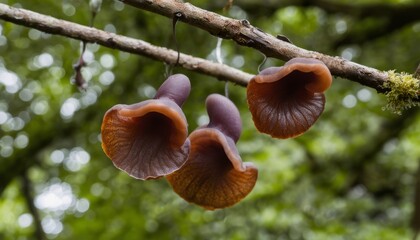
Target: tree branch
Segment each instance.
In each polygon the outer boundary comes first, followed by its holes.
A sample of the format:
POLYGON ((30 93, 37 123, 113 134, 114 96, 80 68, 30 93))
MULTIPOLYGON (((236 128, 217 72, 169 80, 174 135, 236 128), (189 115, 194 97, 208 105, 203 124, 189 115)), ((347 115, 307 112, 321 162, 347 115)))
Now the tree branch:
POLYGON ((410 224, 412 229, 414 233, 414 235, 413 239, 416 240, 420 230, 420 162, 419 160, 418 168, 415 174, 415 182, 414 197, 413 202, 414 208, 411 219, 410 224))
MULTIPOLYGON (((255 0, 239 0, 234 3, 251 15, 271 15, 280 9, 290 6, 305 7, 317 7, 329 14, 340 14, 349 16, 354 19, 359 23, 365 19, 375 19, 379 20, 375 25, 368 28, 359 29, 349 26, 348 32, 335 43, 334 47, 336 47, 347 44, 361 43, 390 34, 395 31, 407 25, 420 20, 420 3, 397 4, 385 3, 367 3, 363 4, 345 3, 328 0, 285 0, 281 1, 273 0, 267 0, 263 1, 255 0)), ((222 8, 225 1, 217 1, 209 4, 209 9, 213 10, 222 8)))
MULTIPOLYGON (((324 10, 326 12, 332 14, 336 14, 338 13, 348 15, 357 18, 377 17, 392 18, 397 17, 395 16, 405 17, 413 21, 420 20, 420 16, 418 13, 420 10, 420 3, 395 4, 389 3, 366 3, 362 4, 346 3, 329 0, 285 0, 281 1, 275 0, 267 0, 263 1, 257 0, 238 0, 233 3, 251 14, 272 14, 280 8, 291 6, 310 7, 317 7, 324 10)), ((212 9, 221 9, 225 1, 219 1, 212 4, 212 9)))
MULTIPOLYGON (((206 11, 186 3, 168 0, 153 1, 149 0, 121 0, 127 3, 169 17, 180 11, 183 15, 180 20, 203 29, 216 36, 234 40, 238 43, 259 50, 268 56, 286 60, 296 57, 306 57, 319 59, 328 66, 333 75, 351 80, 373 88, 380 92, 388 91, 382 86, 389 78, 387 73, 376 69, 352 62, 339 57, 334 57, 300 48, 294 45, 276 38, 251 25, 245 20, 237 20, 224 17, 215 13, 206 11)), ((22 9, 14 8, 4 4, 0 4, 0 18, 17 24, 37 29, 48 33, 60 35, 88 42, 94 42, 103 46, 141 55, 160 61, 173 64, 177 58, 177 52, 162 47, 158 47, 144 41, 103 31, 22 9)), ((245 86, 253 75, 249 74, 228 66, 181 53, 180 66, 187 69, 245 86)))
POLYGON ((42 240, 46 239, 41 223, 41 219, 37 210, 34 204, 34 201, 32 193, 32 185, 30 180, 27 174, 27 171, 24 171, 22 175, 22 190, 28 209, 33 217, 35 228, 35 236, 37 240, 42 240))
MULTIPOLYGON (((166 48, 154 46, 147 42, 103 31, 97 29, 58 19, 27 10, 12 7, 0 3, 0 19, 4 20, 52 34, 55 34, 83 41, 99 44, 103 46, 119 50, 144 56, 156 60, 165 62, 170 64, 176 62, 177 56, 177 52, 166 48)), ((208 75, 216 78, 222 80, 230 81, 243 86, 247 86, 248 81, 254 76, 232 67, 222 64, 184 54, 181 54, 179 63, 178 65, 186 69, 208 75)))
POLYGON ((227 39, 231 39, 241 45, 247 46, 259 50, 268 57, 272 57, 284 60, 289 60, 296 57, 316 58, 324 62, 328 67, 333 75, 352 80, 373 88, 380 92, 387 91, 381 86, 388 80, 388 76, 385 72, 349 61, 339 57, 335 57, 312 51, 306 50, 272 36, 253 26, 247 20, 238 20, 225 17, 215 13, 201 9, 190 4, 177 1, 167 0, 154 1, 150 0, 119 0, 132 6, 159 14, 167 17, 172 18, 175 13, 182 13, 183 17, 179 20, 207 31, 213 35, 227 39))
POLYGON ((28 125, 28 128, 39 127, 40 124, 47 126, 36 131, 28 136, 34 136, 29 139, 30 144, 24 149, 18 151, 14 153, 13 158, 3 162, 2 164, 2 168, 0 168, 0 196, 9 184, 16 176, 21 175, 23 176, 28 169, 33 166, 39 163, 37 156, 39 153, 46 149, 46 147, 52 144, 59 138, 64 136, 69 137, 74 131, 74 127, 70 124, 58 125, 62 124, 61 119, 58 117, 56 122, 49 122, 49 124, 32 119, 30 125, 28 125))

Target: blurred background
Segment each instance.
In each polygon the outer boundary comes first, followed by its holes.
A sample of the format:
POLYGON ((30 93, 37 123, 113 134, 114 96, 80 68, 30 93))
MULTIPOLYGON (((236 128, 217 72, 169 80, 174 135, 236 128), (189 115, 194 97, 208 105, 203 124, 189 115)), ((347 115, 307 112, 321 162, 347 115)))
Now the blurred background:
MULTIPOLYGON (((229 96, 240 109, 244 130, 237 146, 244 161, 252 162, 259 167, 259 178, 253 191, 242 201, 230 208, 214 211, 208 211, 186 202, 174 193, 166 180, 139 181, 116 169, 101 149, 100 128, 103 116, 107 109, 118 103, 131 104, 153 97, 156 89, 164 81, 165 65, 161 62, 91 44, 87 46, 84 58, 87 64, 81 71, 89 86, 84 92, 69 82, 75 73, 72 67, 79 59, 81 42, 0 21, 0 239, 295 239, 411 239, 420 225, 420 207, 415 204, 416 182, 420 177, 419 167, 420 155, 420 121, 418 109, 410 109, 399 116, 383 110, 386 98, 374 90, 344 79, 335 78, 332 86, 326 93, 326 111, 308 132, 296 139, 276 140, 257 132, 247 109, 245 88, 229 84, 229 96)), ((235 0, 229 10, 222 10, 227 2, 223 0, 195 0, 192 4, 236 19, 248 19, 251 24, 273 35, 285 35, 299 47, 341 57, 382 70, 395 70, 413 73, 420 61, 420 0, 315 0, 311 1, 235 0)), ((159 46, 169 46, 172 34, 172 23, 170 19, 125 5, 117 0, 105 0, 94 24, 96 28, 144 40, 159 46)), ((186 74, 192 81, 192 93, 183 108, 191 131, 208 120, 204 105, 207 94, 224 92, 224 82, 176 67, 173 72, 186 74)), ((1 0, 7 4, 85 25, 90 24, 89 0, 41 0, 23 1, 1 0)), ((216 61, 217 38, 204 31, 179 22, 176 31, 181 52, 216 61)), ((222 59, 226 64, 255 75, 264 56, 257 51, 224 39, 221 46, 222 59)), ((269 59, 263 67, 283 65, 281 60, 269 59)))

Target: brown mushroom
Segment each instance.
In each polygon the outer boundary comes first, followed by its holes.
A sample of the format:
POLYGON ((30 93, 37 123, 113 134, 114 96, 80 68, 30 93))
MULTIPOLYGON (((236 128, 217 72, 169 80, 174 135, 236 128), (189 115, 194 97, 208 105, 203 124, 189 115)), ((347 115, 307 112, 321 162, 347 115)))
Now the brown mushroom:
POLYGON ((102 147, 104 151, 116 167, 126 172, 131 176, 138 179, 158 178, 171 173, 177 170, 184 164, 188 157, 190 146, 189 140, 187 139, 188 133, 186 117, 180 108, 188 96, 190 91, 190 83, 188 78, 184 75, 180 74, 170 76, 161 86, 156 93, 155 98, 130 105, 124 105, 120 104, 113 107, 107 111, 104 117, 101 129, 102 137, 102 147))
POLYGON ((191 142, 191 151, 188 159, 185 165, 177 171, 167 176, 168 181, 172 186, 175 192, 187 201, 191 202, 210 210, 227 207, 235 204, 248 195, 255 185, 258 175, 258 171, 254 164, 247 162, 243 163, 237 149, 235 144, 239 138, 242 129, 242 125, 239 112, 235 105, 228 99, 222 95, 212 94, 206 99, 206 105, 210 120, 209 124, 199 128, 192 132, 189 138, 191 142))
POLYGON ((264 70, 252 78, 247 88, 247 102, 256 128, 261 132, 271 135, 272 137, 285 139, 298 136, 308 130, 315 122, 323 111, 325 103, 325 97, 323 92, 329 88, 332 82, 332 77, 330 71, 324 63, 316 59, 304 58, 294 58, 281 67, 271 67, 264 70))

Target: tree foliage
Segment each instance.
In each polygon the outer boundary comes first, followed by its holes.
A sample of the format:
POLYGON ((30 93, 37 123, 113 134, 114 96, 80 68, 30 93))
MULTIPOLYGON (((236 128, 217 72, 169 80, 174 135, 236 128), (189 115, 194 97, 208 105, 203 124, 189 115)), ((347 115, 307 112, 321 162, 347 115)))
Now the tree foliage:
MULTIPOLYGON (((229 98, 239 107, 244 129, 237 146, 244 161, 253 161, 259 167, 259 178, 253 191, 240 203, 224 210, 208 211, 187 203, 176 195, 165 180, 139 181, 116 169, 101 149, 100 128, 103 116, 107 109, 118 103, 130 104, 150 98, 165 78, 165 65, 158 61, 89 43, 85 55, 86 64, 81 72, 88 83, 87 91, 80 91, 69 82, 75 73, 72 65, 79 59, 81 43, 75 40, 48 34, 1 20, 0 30, 0 239, 39 239, 36 226, 39 221, 47 238, 56 239, 335 239, 409 239, 413 234, 409 227, 414 209, 420 207, 413 204, 420 151, 420 121, 417 108, 411 108, 398 115, 382 110, 387 103, 385 96, 365 86, 336 77, 331 88, 326 93, 327 103, 324 113, 313 127, 303 135, 293 139, 276 140, 257 132, 246 104, 246 88, 229 83, 229 98), (39 219, 30 208, 32 201, 39 219), (30 192, 24 190, 29 180, 30 192)), ((344 58, 379 69, 413 73, 419 63, 420 22, 418 18, 381 34, 370 34, 375 28, 386 26, 386 16, 378 14, 368 17, 352 12, 333 11, 316 4, 295 4, 273 7, 264 6, 263 1, 249 1, 259 6, 251 8, 243 1, 234 1, 229 10, 222 10, 225 2, 200 0, 192 4, 237 19, 247 19, 254 25, 273 35, 286 35, 296 46, 344 58)), ((172 24, 170 19, 125 5, 119 1, 104 1, 94 23, 96 28, 144 40, 158 46, 171 46, 172 24)), ((207 121, 204 103, 210 93, 224 93, 226 84, 211 77, 176 67, 172 71, 187 75, 193 84, 191 94, 183 108, 189 123, 189 132, 207 121)), ((52 0, 20 1, 6 0, 5 4, 30 10, 85 25, 90 21, 89 2, 78 0, 56 1, 52 0)), ((215 61, 217 38, 199 29, 183 23, 177 23, 176 32, 180 50, 184 53, 215 61)), ((256 73, 264 57, 257 51, 224 39, 221 46, 223 63, 250 73, 256 73)), ((343 1, 335 1, 356 8, 368 2, 374 6, 386 1, 343 1)), ((418 5, 418 1, 388 0, 393 6, 418 5)), ((270 57, 262 67, 282 65, 283 61, 270 57)), ((417 215, 412 226, 418 226, 420 219, 417 215)))

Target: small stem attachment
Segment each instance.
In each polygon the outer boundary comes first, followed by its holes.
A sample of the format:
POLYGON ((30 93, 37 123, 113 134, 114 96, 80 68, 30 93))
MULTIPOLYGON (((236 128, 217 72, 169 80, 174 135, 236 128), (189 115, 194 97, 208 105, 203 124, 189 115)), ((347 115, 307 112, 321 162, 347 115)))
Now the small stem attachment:
POLYGON ((172 22, 172 33, 171 42, 169 45, 175 44, 175 49, 177 52, 177 56, 176 60, 174 64, 169 64, 165 63, 165 76, 166 78, 172 75, 172 71, 174 67, 178 66, 180 58, 180 52, 179 45, 177 41, 176 32, 176 25, 179 19, 183 18, 184 16, 182 12, 176 12, 173 17, 172 22))
POLYGON ((263 56, 264 57, 262 61, 259 65, 257 71, 258 69, 258 73, 262 72, 261 71, 261 69, 266 62, 267 60, 267 56, 263 53, 261 53, 263 56))
POLYGON ((180 12, 176 12, 174 15, 173 19, 173 23, 172 28, 173 33, 172 38, 173 36, 173 42, 174 42, 177 53, 177 58, 175 63, 174 66, 177 66, 179 64, 180 54, 179 45, 177 41, 176 34, 176 24, 180 18, 181 19, 184 15, 180 12))
POLYGON ((93 27, 93 25, 95 18, 97 14, 100 10, 102 4, 102 0, 90 0, 89 7, 90 5, 91 15, 90 27, 93 27))
MULTIPOLYGON (((72 83, 76 84, 76 85, 81 91, 85 91, 87 87, 87 83, 83 77, 81 71, 84 66, 86 66, 86 62, 83 60, 83 56, 85 52, 87 46, 87 42, 86 41, 82 41, 82 50, 79 59, 77 63, 73 65, 73 69, 75 70, 75 75, 71 80, 72 83)), ((100 10, 102 2, 102 0, 91 0, 89 4, 91 14, 90 27, 93 27, 94 21, 97 14, 100 10)))
POLYGON ((225 93, 225 97, 228 98, 229 98, 229 84, 227 80, 225 83, 225 89, 224 87, 225 93))
MULTIPOLYGON (((221 49, 222 49, 221 46, 223 40, 222 38, 218 38, 215 51, 216 59, 218 63, 223 64, 223 60, 221 52, 222 52, 221 49)), ((225 84, 224 93, 226 98, 229 98, 229 94, 228 83, 226 80, 225 84)))
POLYGON ((221 45, 223 40, 222 38, 218 38, 215 51, 216 59, 218 63, 223 64, 223 60, 221 54, 221 45))
POLYGON ((225 12, 229 11, 233 4, 233 0, 227 0, 227 1, 224 7, 223 8, 224 13, 225 12))

